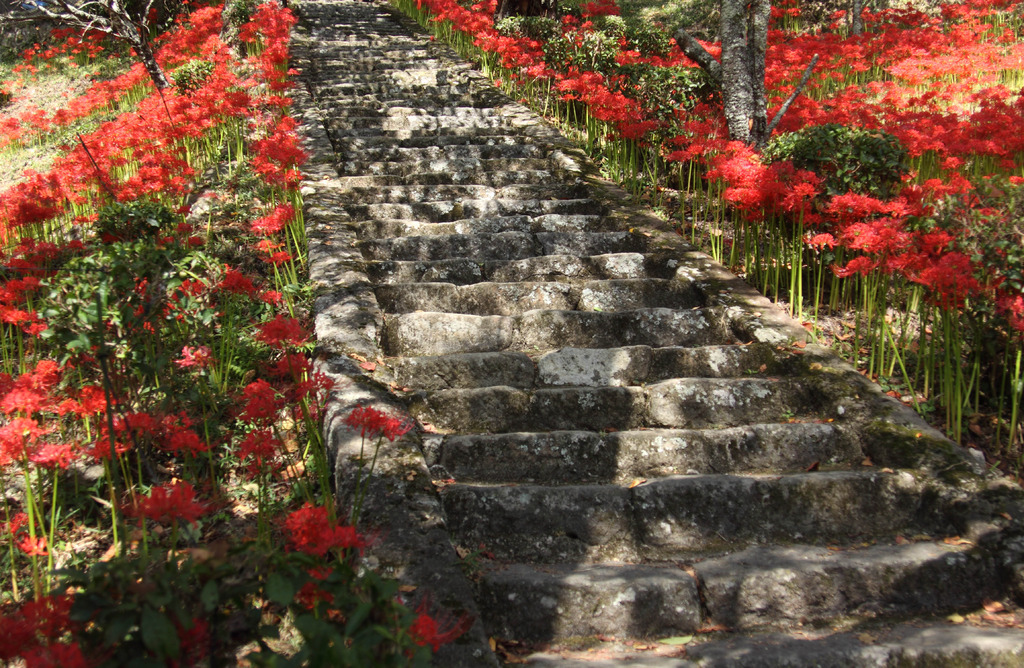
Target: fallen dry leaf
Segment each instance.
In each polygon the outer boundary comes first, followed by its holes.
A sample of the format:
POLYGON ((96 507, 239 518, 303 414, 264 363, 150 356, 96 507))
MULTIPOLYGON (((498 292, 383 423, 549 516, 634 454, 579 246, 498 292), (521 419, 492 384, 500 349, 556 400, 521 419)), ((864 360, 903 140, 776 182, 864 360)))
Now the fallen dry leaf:
POLYGON ((999 613, 1006 612, 1005 606, 1001 602, 997 601, 988 601, 983 604, 984 610, 990 613, 999 613))
POLYGON ((633 479, 630 483, 628 487, 630 489, 631 489, 640 485, 646 482, 646 479, 641 479, 637 478, 639 479, 633 479))
POLYGON ((874 466, 874 464, 870 457, 866 457, 862 460, 861 465, 864 466, 874 466))

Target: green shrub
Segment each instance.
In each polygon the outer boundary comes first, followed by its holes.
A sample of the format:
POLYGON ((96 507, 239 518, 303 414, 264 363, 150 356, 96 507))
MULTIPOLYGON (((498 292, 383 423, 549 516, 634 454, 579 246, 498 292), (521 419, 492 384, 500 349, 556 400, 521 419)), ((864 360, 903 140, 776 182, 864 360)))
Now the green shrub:
POLYGON ((186 62, 174 72, 172 76, 175 88, 182 94, 187 96, 193 93, 203 86, 213 72, 214 64, 209 61, 197 59, 186 62))
POLYGON ((172 224, 178 221, 178 217, 165 205, 150 201, 136 201, 127 203, 115 202, 104 207, 99 211, 96 226, 97 233, 104 241, 124 241, 156 236, 160 232, 169 232, 172 224))
POLYGON ((826 191, 829 195, 843 194, 849 191, 886 198, 894 194, 907 170, 907 153, 896 137, 883 131, 832 124, 805 127, 798 131, 773 138, 764 150, 764 156, 770 161, 791 160, 797 168, 813 171, 823 178, 826 191))

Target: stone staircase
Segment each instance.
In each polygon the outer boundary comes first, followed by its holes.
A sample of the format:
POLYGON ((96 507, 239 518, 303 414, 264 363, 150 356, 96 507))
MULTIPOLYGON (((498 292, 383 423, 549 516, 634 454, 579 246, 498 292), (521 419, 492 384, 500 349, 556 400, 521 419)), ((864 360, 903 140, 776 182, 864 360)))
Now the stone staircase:
POLYGON ((337 380, 325 427, 341 493, 351 492, 362 444, 342 423, 352 406, 369 403, 416 419, 417 437, 382 447, 361 517, 380 534, 369 564, 400 579, 410 600, 474 616, 474 629, 436 655, 436 666, 496 666, 495 646, 540 644, 591 651, 536 652, 528 660, 538 665, 875 666, 1024 665, 1024 633, 996 623, 953 625, 943 617, 1001 600, 1012 611, 1024 543, 1019 537, 1024 503, 1017 487, 984 475, 983 461, 956 447, 827 351, 808 341, 806 331, 603 179, 581 153, 530 111, 499 93, 481 75, 386 6, 348 0, 301 0, 293 59, 305 88, 295 95, 311 155, 304 187, 312 277, 320 286, 315 321, 322 366, 337 380), (692 635, 687 645, 658 645, 657 638, 692 635))

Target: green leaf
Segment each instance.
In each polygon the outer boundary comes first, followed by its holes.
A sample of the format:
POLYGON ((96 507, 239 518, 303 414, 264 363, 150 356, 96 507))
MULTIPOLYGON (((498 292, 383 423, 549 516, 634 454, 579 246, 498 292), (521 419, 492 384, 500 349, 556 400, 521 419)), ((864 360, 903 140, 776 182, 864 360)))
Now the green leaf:
POLYGON ((268 577, 265 590, 266 596, 273 602, 283 606, 287 606, 292 602, 295 592, 295 588, 289 580, 278 573, 273 573, 268 577))
POLYGON ((215 581, 211 580, 205 584, 200 594, 200 600, 203 607, 206 612, 212 612, 217 606, 219 602, 219 590, 215 581))
POLYGON ((686 645, 692 641, 694 637, 693 635, 689 635, 685 636, 679 636, 660 639, 657 642, 664 644, 676 646, 686 645))
POLYGON ((148 606, 143 606, 140 628, 143 644, 149 649, 160 657, 178 658, 180 651, 180 645, 177 633, 173 625, 164 614, 148 606))

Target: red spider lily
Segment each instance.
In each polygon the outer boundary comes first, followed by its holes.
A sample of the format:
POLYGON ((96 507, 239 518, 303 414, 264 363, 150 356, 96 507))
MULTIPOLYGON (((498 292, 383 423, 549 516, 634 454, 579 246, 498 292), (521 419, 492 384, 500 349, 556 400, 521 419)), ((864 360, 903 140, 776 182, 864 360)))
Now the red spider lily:
POLYGON ((316 556, 324 556, 329 550, 354 548, 360 551, 367 545, 365 538, 352 526, 341 526, 329 519, 327 508, 313 505, 308 502, 299 509, 289 514, 284 523, 284 528, 290 549, 307 553, 316 556))
POLYGON ((246 468, 246 472, 249 478, 253 479, 264 473, 271 473, 283 467, 283 462, 279 461, 280 454, 284 451, 284 444, 273 433, 270 429, 257 429, 248 433, 239 443, 237 447, 237 455, 246 468))
POLYGON ((28 556, 48 556, 46 537, 42 536, 33 538, 29 536, 23 536, 17 543, 17 547, 28 556))
POLYGON ((277 207, 269 214, 254 221, 251 226, 252 231, 257 234, 267 236, 278 233, 295 219, 295 210, 293 206, 289 204, 282 204, 277 207))
POLYGON ((258 424, 267 424, 275 419, 283 406, 283 400, 269 383, 261 378, 250 383, 244 388, 242 398, 243 406, 238 418, 243 421, 258 424))
POLYGON ((207 346, 200 346, 196 347, 188 346, 183 346, 180 359, 173 361, 178 368, 195 368, 200 369, 205 368, 210 365, 212 358, 211 349, 207 346))
POLYGON ((364 438, 382 436, 393 442, 395 440, 402 437, 412 429, 413 424, 367 406, 357 406, 345 420, 345 424, 360 431, 364 438))
POLYGON ((42 597, 38 600, 24 602, 20 608, 6 616, 0 616, 0 660, 8 663, 18 656, 24 658, 44 647, 53 647, 57 651, 52 656, 68 656, 71 661, 68 666, 77 666, 74 651, 65 652, 57 649, 53 644, 60 640, 68 630, 73 630, 75 625, 69 618, 73 598, 66 595, 42 597))
POLYGON ((55 362, 51 360, 41 360, 32 371, 19 376, 9 388, 5 388, 0 380, 0 390, 5 391, 0 399, 0 410, 9 415, 19 413, 28 415, 52 408, 56 403, 51 393, 59 381, 61 374, 61 367, 55 362))
POLYGON ((279 314, 273 320, 257 326, 257 333, 253 336, 256 340, 276 349, 282 350, 287 346, 302 346, 306 341, 309 335, 296 319, 287 317, 279 314))
POLYGON ((251 280, 240 272, 229 268, 217 286, 220 290, 234 294, 243 294, 251 297, 255 295, 257 291, 251 280))
POLYGON ((0 428, 0 468, 5 467, 16 461, 21 461, 30 457, 36 448, 36 444, 39 438, 50 431, 31 418, 14 418, 0 428))
POLYGON ((149 497, 141 500, 135 508, 128 509, 128 515, 148 518, 161 524, 171 524, 180 521, 185 521, 194 524, 209 510, 206 504, 196 500, 195 491, 191 484, 180 481, 169 485, 152 488, 149 497))
POLYGON ((75 460, 78 447, 75 443, 45 443, 39 445, 29 456, 29 461, 41 467, 51 469, 57 468, 65 469, 75 460))
POLYGON ((471 628, 474 619, 465 613, 452 620, 449 614, 434 618, 427 612, 429 605, 429 598, 425 597, 416 608, 417 616, 409 630, 410 635, 416 644, 422 646, 430 646, 434 652, 438 651, 442 645, 450 643, 460 637, 471 628))

